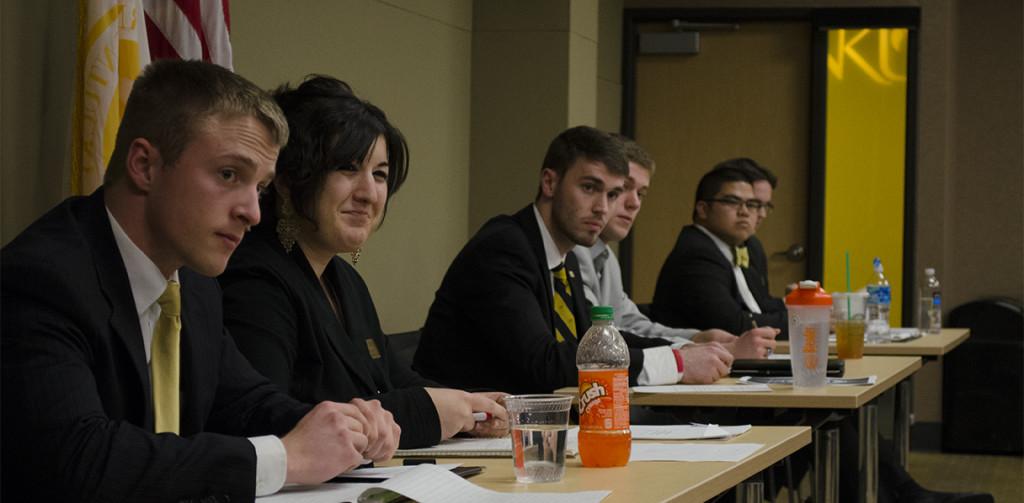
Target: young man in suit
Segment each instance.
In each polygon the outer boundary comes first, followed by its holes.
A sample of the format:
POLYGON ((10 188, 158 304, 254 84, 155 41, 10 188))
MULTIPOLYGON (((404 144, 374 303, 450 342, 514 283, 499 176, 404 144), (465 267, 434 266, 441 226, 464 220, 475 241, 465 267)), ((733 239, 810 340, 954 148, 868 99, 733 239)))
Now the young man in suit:
MULTIPOLYGON (((736 358, 763 358, 773 349, 776 329, 768 328, 755 328, 738 337, 720 329, 699 330, 683 328, 673 328, 652 321, 640 311, 623 290, 620 267, 616 257, 606 243, 619 242, 628 235, 641 207, 644 198, 649 189, 655 166, 654 160, 638 143, 621 136, 629 167, 629 172, 623 193, 612 206, 610 219, 596 243, 590 247, 576 246, 574 250, 580 265, 584 287, 588 300, 597 305, 609 305, 614 308, 616 326, 621 330, 645 337, 658 337, 683 344, 712 342, 723 347, 736 358)), ((715 379, 724 375, 716 372, 711 376, 715 379)), ((710 366, 709 370, 715 370, 717 366, 710 366)), ((690 369, 696 371, 696 365, 690 369)))
POLYGON ((781 330, 781 336, 786 337, 787 323, 785 305, 768 295, 766 286, 761 288, 760 274, 751 269, 749 251, 744 244, 754 234, 757 215, 763 205, 754 196, 751 180, 747 172, 730 166, 711 170, 701 178, 696 193, 692 225, 684 226, 674 247, 659 273, 652 308, 652 318, 669 326, 705 329, 716 327, 734 333, 739 333, 755 327, 773 327, 781 330))
POLYGON ((111 501, 248 500, 277 491, 285 482, 319 483, 361 463, 363 458, 386 459, 393 453, 400 430, 377 402, 301 404, 280 392, 248 365, 222 327, 220 291, 215 280, 247 229, 259 221, 258 196, 271 180, 278 151, 287 140, 287 124, 273 100, 253 84, 223 68, 206 63, 164 60, 151 64, 133 85, 102 187, 87 197, 71 197, 39 219, 2 250, 2 412, 3 498, 12 501, 111 501))
MULTIPOLYGON (((754 197, 761 203, 759 208, 754 215, 754 233, 758 231, 763 223, 774 209, 773 194, 778 182, 777 177, 767 168, 749 158, 733 158, 720 163, 714 168, 736 168, 746 172, 751 181, 754 197)), ((759 289, 759 293, 755 294, 758 298, 773 299, 767 301, 785 304, 781 299, 771 297, 769 290, 767 263, 767 258, 762 244, 756 235, 752 235, 745 244, 749 251, 750 267, 755 274, 754 281, 749 287, 759 289)), ((791 288, 796 288, 794 283, 791 288)))
MULTIPOLYGON (((591 324, 575 255, 570 252, 575 245, 592 246, 609 220, 611 205, 622 192, 628 170, 621 143, 603 131, 581 126, 561 132, 551 143, 542 165, 539 189, 534 203, 511 216, 503 214, 488 221, 458 254, 446 274, 428 314, 414 362, 415 368, 428 377, 454 387, 499 389, 514 393, 542 393, 577 384, 576 345, 591 324)), ((630 349, 630 376, 633 383, 662 384, 677 382, 685 373, 685 353, 668 346, 668 341, 624 335, 630 349)), ((719 347, 723 360, 732 358, 719 347)))

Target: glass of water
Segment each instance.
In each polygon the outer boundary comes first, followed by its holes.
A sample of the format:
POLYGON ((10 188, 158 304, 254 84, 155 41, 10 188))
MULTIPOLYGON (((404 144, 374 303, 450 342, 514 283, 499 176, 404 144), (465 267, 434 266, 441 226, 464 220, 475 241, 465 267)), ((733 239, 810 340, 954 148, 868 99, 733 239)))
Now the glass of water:
POLYGON ((517 481, 526 483, 559 481, 563 477, 569 414, 573 395, 514 395, 505 398, 505 406, 508 411, 510 419, 515 473, 517 481))

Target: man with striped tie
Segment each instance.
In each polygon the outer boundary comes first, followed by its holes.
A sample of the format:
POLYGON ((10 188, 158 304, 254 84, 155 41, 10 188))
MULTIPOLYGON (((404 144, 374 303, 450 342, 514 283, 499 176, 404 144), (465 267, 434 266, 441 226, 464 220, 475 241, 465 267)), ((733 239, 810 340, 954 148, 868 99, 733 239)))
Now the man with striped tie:
MULTIPOLYGON (((621 142, 607 133, 584 125, 562 132, 551 142, 541 168, 539 188, 534 202, 513 215, 502 215, 489 220, 465 246, 449 268, 430 309, 413 366, 423 374, 448 385, 468 389, 499 389, 514 393, 548 392, 557 388, 577 385, 575 355, 578 341, 591 324, 576 256, 570 252, 576 245, 591 246, 609 220, 611 203, 622 193, 629 170, 621 142)), ((632 383, 663 384, 678 382, 683 374, 683 356, 664 340, 623 335, 630 346, 630 376, 632 383)))

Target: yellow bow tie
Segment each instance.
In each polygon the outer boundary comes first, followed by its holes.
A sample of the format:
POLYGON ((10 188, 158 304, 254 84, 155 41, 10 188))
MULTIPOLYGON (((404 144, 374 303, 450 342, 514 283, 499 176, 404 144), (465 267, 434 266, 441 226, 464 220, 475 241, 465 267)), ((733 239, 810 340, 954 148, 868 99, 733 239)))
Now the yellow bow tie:
POLYGON ((749 255, 748 250, 746 246, 735 246, 734 249, 734 265, 744 268, 749 268, 749 255))

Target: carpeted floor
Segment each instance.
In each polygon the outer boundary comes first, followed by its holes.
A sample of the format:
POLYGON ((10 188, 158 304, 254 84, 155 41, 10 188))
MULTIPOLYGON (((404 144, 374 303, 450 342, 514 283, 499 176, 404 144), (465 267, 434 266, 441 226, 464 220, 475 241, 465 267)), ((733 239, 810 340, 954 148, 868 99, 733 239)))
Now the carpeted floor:
POLYGON ((960 492, 966 491, 990 492, 998 503, 1015 503, 1024 502, 1024 458, 1017 456, 995 456, 912 451, 909 457, 909 470, 914 479, 923 486, 932 490, 960 492))

